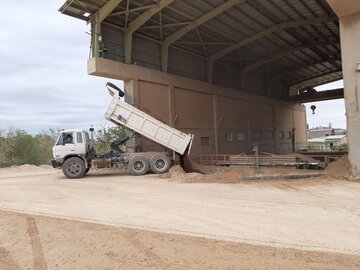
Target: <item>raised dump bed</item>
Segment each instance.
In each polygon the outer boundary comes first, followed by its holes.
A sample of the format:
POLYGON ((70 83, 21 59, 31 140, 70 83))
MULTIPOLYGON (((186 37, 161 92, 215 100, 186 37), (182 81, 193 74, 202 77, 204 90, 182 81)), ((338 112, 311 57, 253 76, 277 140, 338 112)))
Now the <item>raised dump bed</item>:
POLYGON ((190 150, 193 137, 193 135, 186 134, 165 124, 146 113, 127 103, 120 99, 120 91, 111 84, 106 84, 110 94, 114 97, 105 114, 106 119, 114 123, 125 127, 163 146, 176 152, 181 155, 190 150))

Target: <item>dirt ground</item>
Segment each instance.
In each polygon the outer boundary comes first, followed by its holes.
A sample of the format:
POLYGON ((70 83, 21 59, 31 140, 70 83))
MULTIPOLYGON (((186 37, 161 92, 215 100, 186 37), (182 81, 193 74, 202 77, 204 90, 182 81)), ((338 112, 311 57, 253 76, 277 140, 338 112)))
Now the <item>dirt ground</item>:
POLYGON ((18 214, 11 212, 0 211, 0 244, 0 268, 5 270, 30 269, 40 270, 49 269, 149 269, 328 269, 360 269, 360 257, 356 256, 332 253, 313 252, 236 243, 199 238, 114 227, 91 223, 39 216, 18 214))
MULTIPOLYGON (((293 168, 281 168, 277 167, 271 168, 263 167, 256 173, 253 166, 249 167, 241 166, 231 166, 227 167, 211 166, 204 166, 193 164, 193 167, 196 172, 186 173, 180 165, 174 166, 166 173, 158 176, 161 178, 180 183, 209 183, 232 184, 241 184, 254 183, 254 181, 268 183, 268 180, 280 180, 297 179, 297 180, 324 176, 326 172, 318 170, 300 170, 293 168)), ((274 182, 270 182, 270 184, 274 184, 274 182)))
POLYGON ((360 183, 321 178, 300 180, 250 181, 233 184, 203 183, 186 183, 153 175, 138 177, 129 176, 124 172, 103 171, 92 172, 84 179, 72 180, 65 179, 61 172, 45 166, 34 168, 29 166, 0 169, 0 247, 0 269, 220 269, 360 269, 360 183))

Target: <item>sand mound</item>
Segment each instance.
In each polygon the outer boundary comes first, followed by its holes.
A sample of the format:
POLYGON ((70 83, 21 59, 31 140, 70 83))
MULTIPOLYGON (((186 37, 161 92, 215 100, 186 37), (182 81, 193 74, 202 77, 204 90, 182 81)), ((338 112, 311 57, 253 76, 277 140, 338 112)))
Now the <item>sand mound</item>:
POLYGON ((171 167, 168 173, 160 175, 160 178, 166 178, 171 180, 169 181, 182 182, 191 182, 191 180, 197 179, 200 177, 202 177, 202 174, 194 172, 190 173, 186 173, 183 168, 179 165, 178 165, 171 167))
POLYGON ((327 176, 338 179, 351 179, 353 175, 352 176, 351 170, 351 166, 347 155, 344 155, 336 161, 329 164, 326 169, 325 172, 327 176))
POLYGON ((226 171, 228 172, 217 173, 206 175, 200 175, 199 177, 193 178, 195 177, 189 178, 186 177, 185 182, 190 183, 239 183, 243 182, 242 176, 243 178, 244 174, 238 171, 226 171))
POLYGON ((45 169, 54 169, 49 165, 43 165, 37 166, 35 165, 26 164, 22 165, 18 165, 20 166, 14 165, 10 167, 2 168, 0 168, 0 172, 4 173, 8 173, 27 172, 32 172, 41 171, 45 169))
POLYGON ((1 169, 2 172, 8 171, 11 172, 15 172, 32 171, 42 169, 35 165, 23 164, 25 165, 14 165, 10 167, 2 168, 1 169))
POLYGON ((17 169, 20 170, 37 170, 41 169, 37 166, 35 165, 26 164, 18 166, 17 165, 17 169))
POLYGON ((169 179, 182 177, 186 174, 184 170, 180 165, 176 165, 176 166, 171 167, 169 171, 167 173, 160 175, 162 179, 163 178, 171 178, 169 179))
POLYGON ((166 178, 172 181, 183 183, 208 183, 231 184, 237 184, 257 181, 280 180, 284 180, 308 178, 317 177, 321 176, 321 173, 314 171, 293 170, 272 168, 272 169, 263 168, 260 172, 255 172, 254 168, 244 168, 220 169, 218 168, 212 172, 208 172, 207 174, 203 174, 194 172, 190 173, 186 173, 181 166, 178 165, 171 168, 168 173, 161 175, 160 174, 160 178, 166 178))
POLYGON ((43 169, 52 169, 54 168, 50 165, 45 164, 38 166, 43 169))

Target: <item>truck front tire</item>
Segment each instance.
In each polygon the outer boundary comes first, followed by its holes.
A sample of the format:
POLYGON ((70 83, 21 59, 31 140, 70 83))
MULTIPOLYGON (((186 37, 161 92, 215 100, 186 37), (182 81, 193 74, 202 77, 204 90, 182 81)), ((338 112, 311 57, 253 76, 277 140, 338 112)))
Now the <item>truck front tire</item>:
POLYGON ((129 172, 134 175, 144 175, 148 172, 149 168, 149 163, 147 159, 145 157, 141 156, 135 156, 130 159, 128 167, 129 172))
POLYGON ((171 164, 170 160, 168 156, 164 154, 155 154, 150 160, 150 167, 153 173, 158 174, 162 174, 166 172, 170 169, 171 164))
POLYGON ((70 157, 72 158, 68 158, 63 164, 63 172, 66 177, 71 179, 80 178, 84 176, 86 170, 84 161, 80 158, 76 157, 70 157))

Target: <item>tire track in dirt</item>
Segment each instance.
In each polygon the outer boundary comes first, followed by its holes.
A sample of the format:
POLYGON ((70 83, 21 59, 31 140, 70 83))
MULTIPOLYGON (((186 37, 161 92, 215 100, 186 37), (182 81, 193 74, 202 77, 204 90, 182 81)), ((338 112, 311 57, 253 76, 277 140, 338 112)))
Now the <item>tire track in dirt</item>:
POLYGON ((137 234, 136 232, 132 232, 128 234, 126 234, 123 236, 130 245, 131 245, 142 253, 148 258, 156 259, 160 260, 162 258, 159 256, 154 252, 153 252, 152 248, 148 248, 138 239, 137 234))
POLYGON ((158 265, 160 264, 162 269, 168 269, 170 266, 168 262, 153 250, 155 246, 150 247, 150 248, 146 246, 144 242, 141 241, 139 236, 137 232, 129 232, 131 233, 124 234, 123 237, 128 243, 145 256, 144 262, 145 261, 147 261, 149 267, 152 266, 158 265))
POLYGON ((29 236, 31 241, 31 245, 33 256, 33 264, 34 270, 48 270, 47 265, 44 254, 42 245, 40 240, 39 233, 35 220, 33 217, 26 217, 27 227, 27 232, 29 236))
POLYGON ((9 251, 2 247, 0 247, 0 269, 13 270, 21 270, 21 268, 16 262, 11 255, 9 251))

